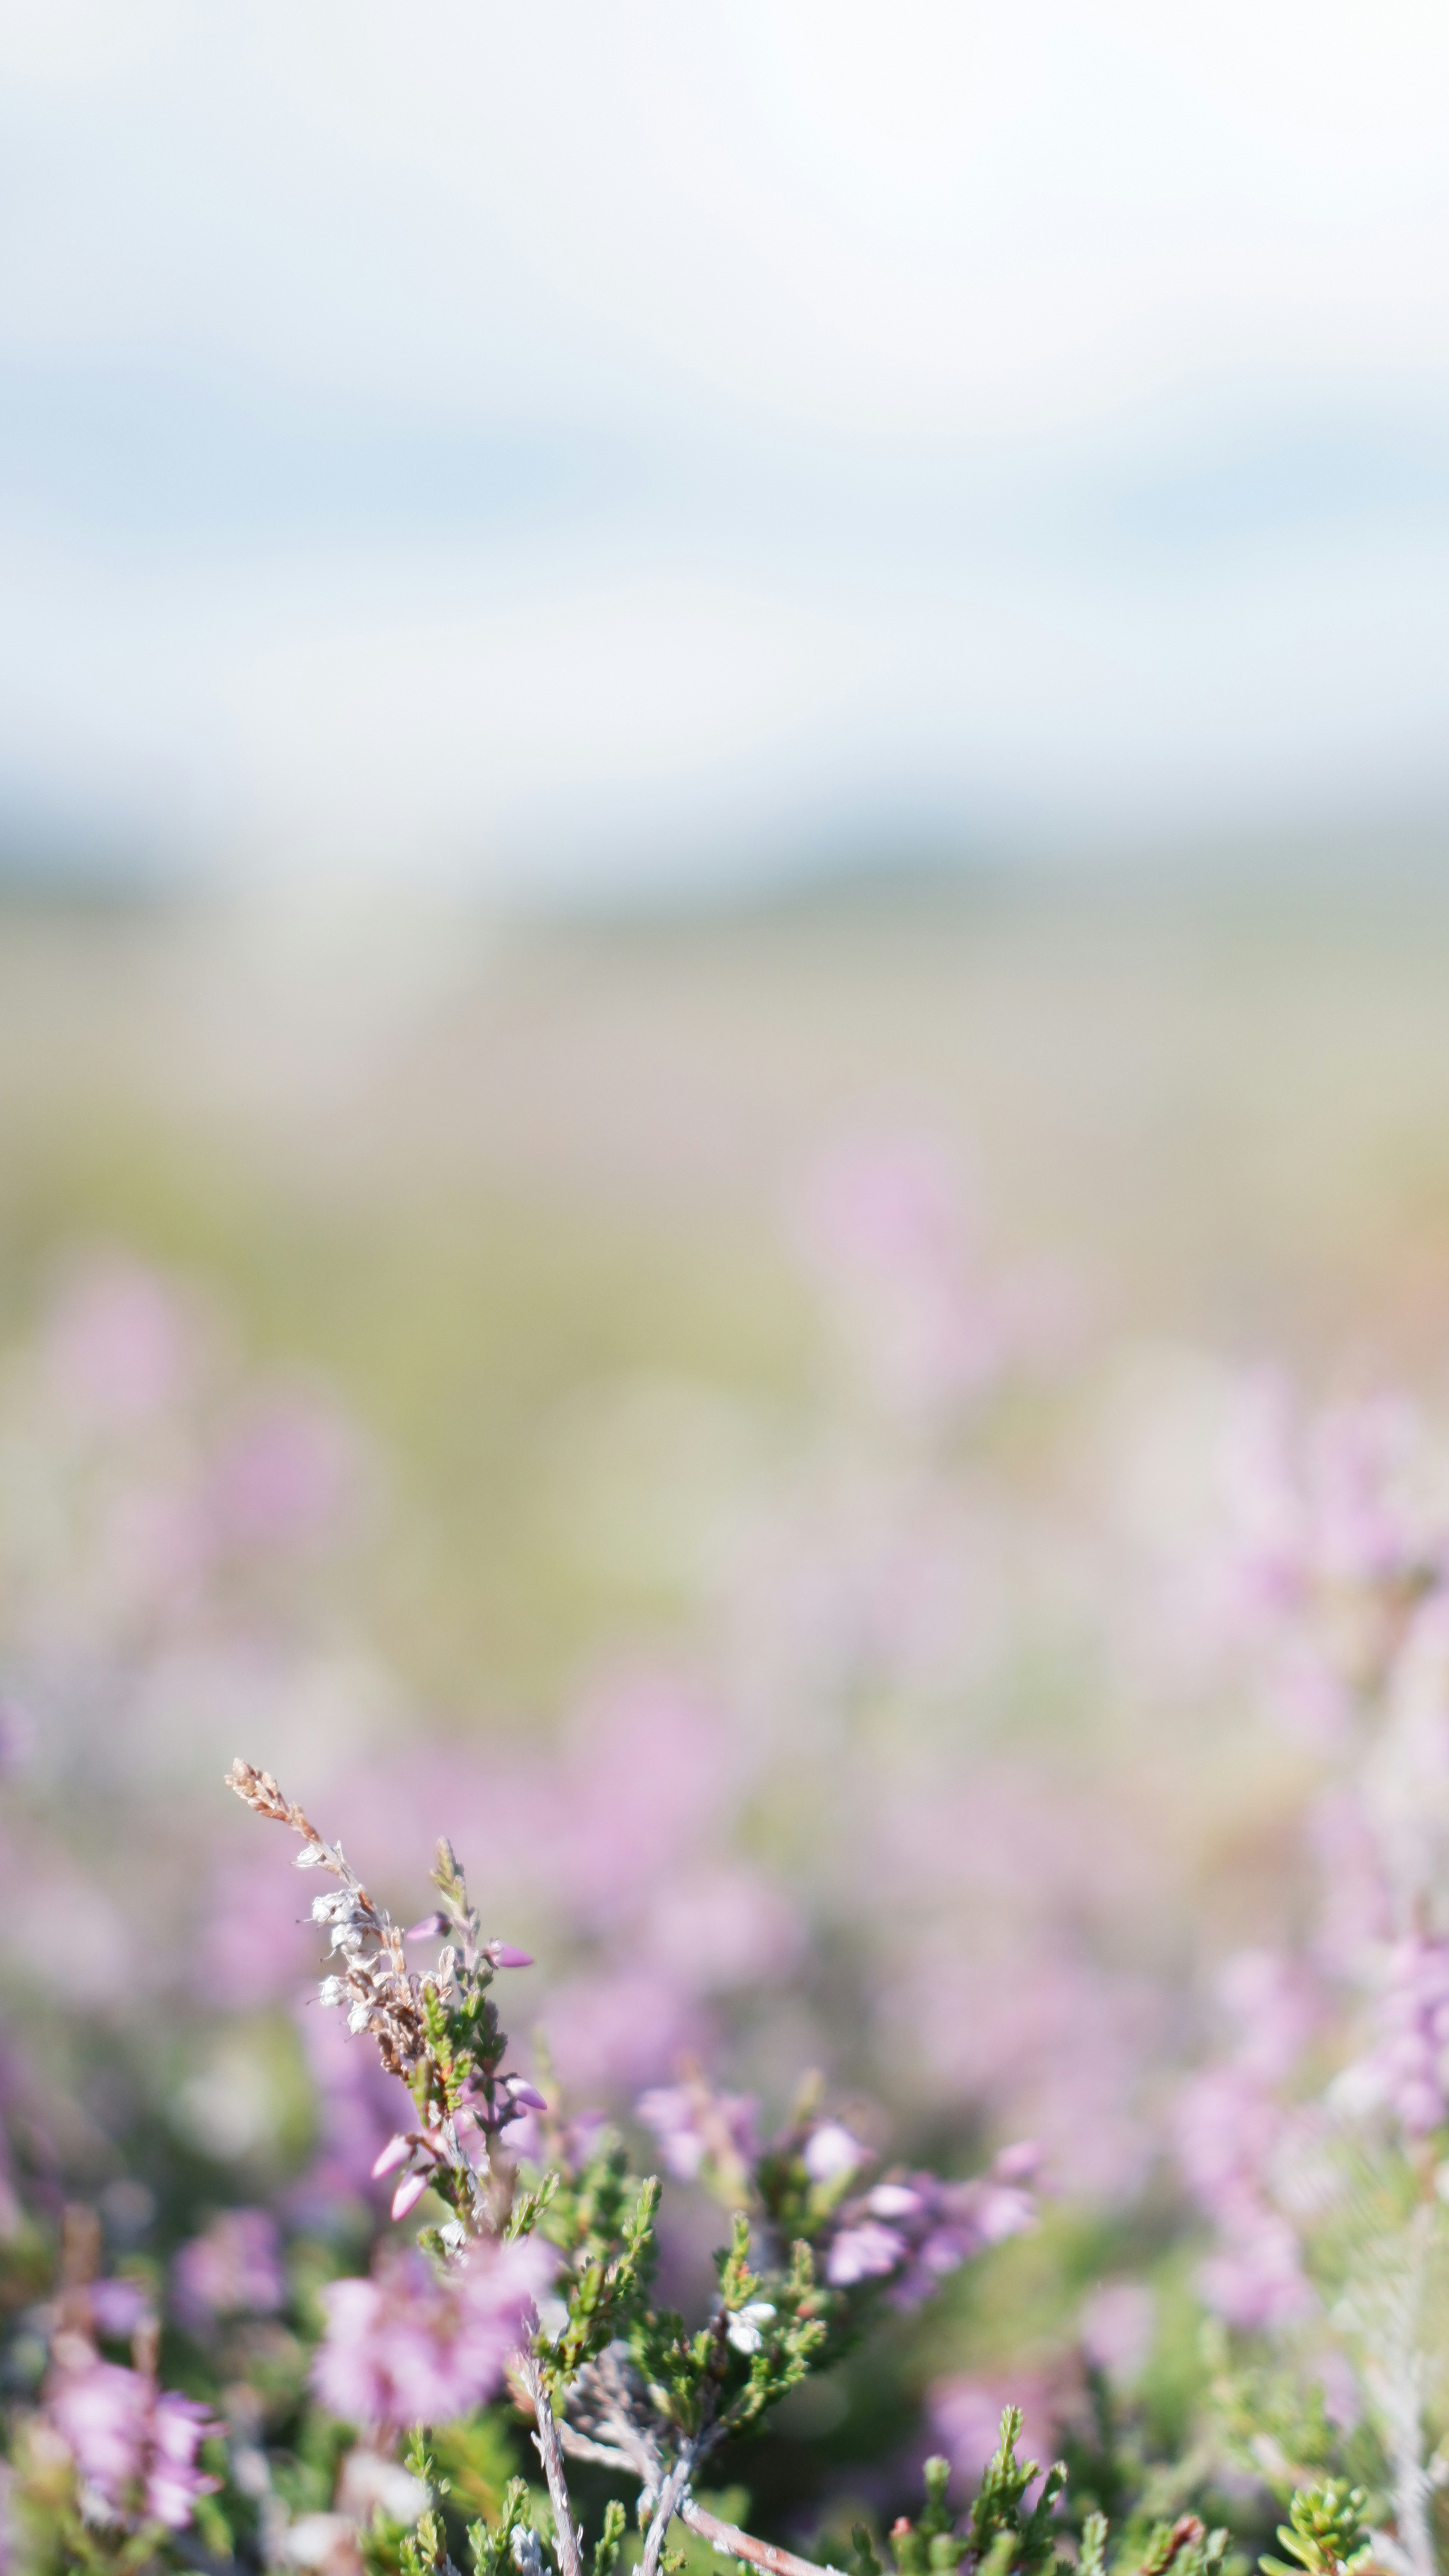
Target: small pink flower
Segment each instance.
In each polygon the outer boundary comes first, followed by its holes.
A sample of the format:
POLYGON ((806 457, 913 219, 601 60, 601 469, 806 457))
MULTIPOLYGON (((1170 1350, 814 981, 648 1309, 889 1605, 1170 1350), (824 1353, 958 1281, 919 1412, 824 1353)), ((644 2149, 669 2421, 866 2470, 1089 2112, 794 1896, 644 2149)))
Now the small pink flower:
POLYGON ((869 2151, 839 2122, 827 2121, 816 2128, 806 2142, 802 2152, 802 2160, 812 2181, 821 2184, 854 2174, 869 2161, 869 2151))
POLYGON ((560 2257, 545 2241, 533 2235, 508 2244, 489 2239, 471 2246, 462 2262, 440 2280, 417 2251, 384 2255, 372 2277, 337 2280, 320 2293, 328 2325, 313 2362, 312 2384, 325 2406, 344 2420, 372 2429, 436 2423, 469 2413, 495 2396, 536 2305, 554 2280, 560 2257))

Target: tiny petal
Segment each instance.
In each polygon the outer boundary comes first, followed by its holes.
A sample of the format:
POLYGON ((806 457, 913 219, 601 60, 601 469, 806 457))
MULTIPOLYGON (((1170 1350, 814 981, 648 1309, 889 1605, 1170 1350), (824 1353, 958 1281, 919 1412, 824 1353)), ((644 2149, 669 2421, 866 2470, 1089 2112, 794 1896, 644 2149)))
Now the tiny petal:
POLYGON ((327 1847, 319 1841, 307 1841, 294 1857, 294 1866, 303 1869, 324 1865, 329 1857, 327 1847))
POLYGON ((348 2029, 354 2035, 359 2035, 367 2030, 371 2017, 371 2007, 366 2001, 358 2000, 352 2004, 348 2014, 348 2029))
POLYGON ((411 2152, 411 2140, 405 2135, 400 2133, 393 2136, 379 2154, 371 2168, 372 2178, 378 2179, 407 2161, 411 2152))
POLYGON ((403 1936, 406 1941, 413 1941, 436 1937, 448 1928, 448 1919, 441 1911, 435 1910, 407 1929, 403 1936))
POLYGON ((868 2161, 868 2150, 837 2121, 827 2121, 817 2128, 803 2146, 802 2159, 812 2180, 820 2184, 852 2174, 868 2161))
POLYGON ((732 2347, 746 2356, 752 2356, 760 2350, 763 2340, 759 2328, 745 2321, 742 2315, 732 2319, 727 2329, 727 2340, 732 2347))
POLYGON ((512 1945, 499 1940, 486 1945, 485 1954, 496 1968, 525 1968, 535 1964, 532 1955, 512 1945))
POLYGON ((334 1975, 330 1975, 321 1980, 319 1991, 319 2001, 325 2008, 339 2008, 347 1999, 347 1989, 343 1979, 334 1975))
POLYGON ((430 2176, 425 2172, 414 2172, 404 2177, 395 2191, 391 2205, 391 2215, 394 2220, 402 2219, 421 2197, 428 2187, 430 2176))
POLYGON ((504 2079, 507 2091, 515 2103, 540 2111, 546 2111, 549 2107, 547 2100, 533 2085, 524 2079, 515 2076, 504 2079))

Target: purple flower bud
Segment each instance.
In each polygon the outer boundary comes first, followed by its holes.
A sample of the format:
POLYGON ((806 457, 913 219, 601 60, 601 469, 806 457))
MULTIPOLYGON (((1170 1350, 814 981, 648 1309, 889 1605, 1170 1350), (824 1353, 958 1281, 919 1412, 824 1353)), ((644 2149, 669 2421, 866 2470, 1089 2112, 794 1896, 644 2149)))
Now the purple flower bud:
POLYGON ((371 2169, 372 2177, 377 2180, 407 2161, 411 2152, 411 2141, 405 2134, 395 2134, 378 2155, 371 2169))
POLYGON ((889 2274, 906 2255, 906 2241, 896 2230, 868 2219, 858 2225, 841 2231, 831 2246, 826 2265, 826 2277, 833 2286, 845 2287, 889 2274))
POLYGON ((504 2079, 506 2089, 514 2102, 539 2111, 546 2111, 549 2106, 545 2097, 531 2084, 524 2079, 515 2076, 504 2079))
POLYGON ((1035 2140, 1023 2140, 1007 2145, 993 2158, 992 2175, 1003 2183, 1028 2183, 1034 2178, 1041 2164, 1043 2151, 1035 2140))
POLYGON ((440 1911, 434 1910, 405 1931, 403 1938, 408 1941, 422 1940, 437 1937, 448 1928, 448 1918, 440 1911))
POLYGON ((391 2215, 394 2220, 401 2220, 421 2197, 428 2186, 431 2177, 425 2170, 406 2175, 395 2191, 391 2205, 391 2215))
POLYGON ((812 2181, 820 2184, 853 2174, 868 2161, 868 2151, 839 2122, 827 2121, 815 2129, 804 2145, 801 2158, 812 2181))
POLYGON ((525 1968, 535 1964, 532 1955, 513 1945, 500 1941, 495 1941, 485 1945, 484 1954, 496 1968, 525 1968))

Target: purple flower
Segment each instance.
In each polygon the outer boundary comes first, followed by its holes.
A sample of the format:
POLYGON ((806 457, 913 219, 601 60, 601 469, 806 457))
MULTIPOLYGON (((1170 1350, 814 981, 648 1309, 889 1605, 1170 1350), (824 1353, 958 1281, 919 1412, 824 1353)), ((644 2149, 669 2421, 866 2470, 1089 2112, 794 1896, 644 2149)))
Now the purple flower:
POLYGON ((46 1355, 55 1380, 75 1413, 104 1426, 131 1424, 154 1414, 182 1394, 192 1358, 190 1333, 178 1299, 155 1274, 122 1256, 100 1262, 73 1279, 59 1297, 46 1325, 46 1355))
POLYGON ((496 2395, 529 2315, 555 2276, 560 2258, 553 2247, 534 2235, 509 2244, 490 2239, 472 2246, 459 2264, 442 2279, 416 2251, 384 2257, 371 2277, 338 2280, 320 2292, 328 2327, 313 2362, 312 2385, 324 2404, 346 2421, 371 2429, 438 2423, 470 2412, 496 2395))
POLYGON ((181 2247, 173 2267, 173 2301, 178 2318, 194 2333, 202 2333, 220 2318, 241 2314, 272 2315, 285 2303, 285 2284, 276 2221, 262 2209, 242 2208, 223 2213, 203 2234, 181 2247))
POLYGON ((970 2373, 938 2380, 929 2392, 928 2413, 931 2431, 963 2482, 974 2486, 997 2448, 1002 2411, 1010 2404, 1020 2407, 1024 2421, 1018 2456, 1047 2464, 1056 2448, 1056 2426, 1065 2393, 1054 2374, 1029 2367, 998 2379, 970 2373))
POLYGON ((1386 1977, 1378 2008, 1380 2038, 1370 2053, 1340 2075, 1333 2093, 1343 2108, 1386 2108, 1410 2139, 1425 2138, 1449 2119, 1449 1942, 1416 1936, 1397 1944, 1389 1954, 1386 1977))
POLYGON ((36 1723, 30 1711, 19 1701, 0 1691, 0 1776, 21 1768, 30 1756, 36 1740, 36 1723))
POLYGON ((694 2181, 708 2168, 725 2175, 751 2164, 758 2153, 756 2124, 757 2104, 753 2097, 715 2092, 699 2078, 645 2093, 636 2104, 637 2117, 653 2132, 661 2148, 667 2168, 679 2180, 694 2181))
POLYGON ((888 2276, 904 2262, 908 2249, 906 2237, 893 2228, 868 2218, 840 2230, 831 2242, 826 2262, 826 2277, 833 2287, 853 2286, 864 2280, 888 2276))
POLYGON ((869 2152, 839 2121, 825 2121, 813 2130, 802 2149, 802 2160, 812 2181, 820 2185, 851 2176, 870 2160, 869 2152))
POLYGON ((1128 2382, 1135 2380, 1149 2357, 1156 2326, 1156 2302, 1152 2291, 1143 2284, 1122 2280, 1101 2283, 1083 2304, 1077 2328, 1082 2349, 1089 2361, 1113 2377, 1128 2382))
POLYGON ((873 2279, 887 2283, 892 2304, 909 2308, 931 2294, 943 2278, 987 2247, 1032 2226, 1036 2208, 1020 2177, 1035 2167, 1036 2149, 1020 2144, 1005 2150, 985 2175, 963 2183, 944 2182, 925 2172, 884 2177, 861 2198, 847 2201, 838 2212, 825 2249, 825 2275, 834 2287, 849 2287, 873 2279))
POLYGON ((337 1518, 352 1479, 354 1442, 350 1430, 335 1413, 311 1398, 275 1398, 239 1431, 217 1461, 207 1499, 218 1539, 231 1547, 292 1546, 325 1530, 337 1518))
POLYGON ((91 2282, 86 2293, 94 2331, 109 2339, 126 2340, 153 2314, 150 2294, 145 2284, 134 2279, 112 2278, 91 2282))
POLYGON ((138 2372, 99 2360, 63 2373, 49 2390, 45 2410, 75 2461, 84 2504, 99 2518, 134 2528, 149 2519, 178 2531, 189 2524, 197 2497, 215 2490, 220 2481, 198 2471, 194 2462, 202 2440, 222 2429, 203 2404, 172 2392, 159 2392, 152 2380, 138 2372))

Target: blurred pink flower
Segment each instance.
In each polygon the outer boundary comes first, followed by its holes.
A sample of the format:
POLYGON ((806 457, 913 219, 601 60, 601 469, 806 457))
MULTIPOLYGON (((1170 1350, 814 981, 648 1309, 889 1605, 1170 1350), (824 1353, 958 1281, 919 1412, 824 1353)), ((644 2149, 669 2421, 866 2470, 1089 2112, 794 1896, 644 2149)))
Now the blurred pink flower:
POLYGON ((605 1962, 555 1988, 546 1998, 540 2014, 558 2070, 572 2094, 615 2095, 658 2078, 685 2055, 707 2055, 708 2031, 691 1996, 654 1965, 630 1965, 627 1951, 618 1963, 605 1962))
POLYGON ((661 1968, 685 1987, 704 1993, 781 1980, 789 1975, 800 1955, 805 1935, 798 1911, 780 1891, 758 1873, 742 1866, 718 1866, 686 1870, 652 1889, 643 1929, 645 1941, 661 1968))
POLYGON ((356 1442, 350 1427, 335 1410, 314 1399, 276 1397, 265 1402, 233 1436, 212 1467, 205 1509, 222 1543, 233 1548, 285 1547, 327 1531, 335 1521, 355 1478, 356 1442))
POLYGON ((123 1256, 112 1256, 75 1275, 57 1296, 46 1322, 44 1340, 47 1362, 61 1392, 74 1408, 103 1426, 135 1422, 159 1411, 184 1392, 192 1361, 192 1339, 179 1300, 161 1277, 123 1256))
POLYGON ((257 1842, 213 1866, 205 1892, 205 1909, 190 1964, 191 1982, 206 2001, 242 2011, 291 1996, 311 1970, 317 1949, 317 1933, 309 1921, 299 1921, 286 1852, 257 1842))
POLYGON ((300 2001, 296 2016, 317 2090, 319 2140, 313 2164, 288 2195, 288 2209, 298 2224, 327 2224, 340 2202, 363 2200, 379 2206, 386 2192, 373 2176, 376 2159, 391 2137, 415 2124, 415 2107, 405 2085, 383 2071, 374 2049, 353 2041, 340 2014, 312 2009, 311 1993, 300 2001))
POLYGON ((1016 1953, 972 1959, 940 1928, 929 1926, 887 2004, 911 2029, 927 2069, 953 2094, 987 2106, 995 2123, 1026 2129, 1037 2138, 1060 2189, 1117 2198, 1138 2187, 1156 2150, 1156 2135, 1137 2105, 1138 2089, 1164 2021, 1164 1998, 1146 1980, 1107 1973, 1062 1939, 1033 1952, 1028 1943, 1043 1936, 1028 1914, 1016 1953))
POLYGON ((19 1700, 0 1691, 0 1778, 23 1767, 34 1749, 37 1731, 34 1716, 19 1700))
POLYGON ((1411 2140, 1425 2138, 1449 2120, 1449 1941, 1416 1935, 1394 1945, 1387 1957, 1376 2013, 1379 2036, 1371 2051, 1345 2070, 1333 2086, 1333 2096, 1347 2107, 1386 2110, 1411 2140))
POLYGON ((707 2160, 736 2159, 748 2167, 760 2150, 756 2125, 757 2104, 752 2097, 715 2092, 701 2081, 647 2091, 636 2104, 637 2117, 655 2135, 669 2173, 686 2182, 696 2179, 707 2160))
POLYGON ((1005 1361, 1003 1314, 995 1293, 980 1276, 969 1239, 953 1157, 935 1141, 919 1135, 844 1144, 819 1165, 805 1192, 800 1232, 807 1255, 838 1304, 880 1396, 907 1413, 929 1412, 979 1392, 998 1375, 1005 1361))
POLYGON ((1144 2284, 1125 2280, 1100 2283, 1084 2302, 1079 2317, 1078 2334, 1081 2347, 1088 2360, 1112 2378, 1130 2384, 1138 2377, 1149 2357, 1156 2329, 1157 2305, 1153 2292, 1144 2284))
POLYGON ((370 2277, 336 2280, 319 2293, 327 2317, 326 2334, 314 2358, 311 2383, 332 2413, 365 2429, 429 2425, 470 2413, 497 2394, 530 2312, 552 2283, 561 2258, 543 2239, 532 2235, 510 2243, 479 2241, 441 2280, 418 2252, 386 2255, 370 2277))
POLYGON ((145 2284, 133 2278, 114 2277, 92 2281, 85 2292, 94 2331, 109 2340, 123 2341, 129 2339, 140 2325, 153 2315, 151 2295, 145 2284))
POLYGON ((844 2203, 826 2247, 825 2276, 837 2288, 872 2279, 889 2280, 891 2304, 908 2309, 932 2294, 944 2278, 987 2247, 1030 2229, 1036 2221, 1035 2201, 1023 2184, 1036 2164, 1035 2148, 1023 2144, 1006 2150, 986 2174, 965 2182, 945 2182, 926 2172, 888 2175, 861 2197, 844 2203))
POLYGON ((1002 2413, 1008 2405, 1020 2407, 1024 2419, 1017 2457, 1035 2460, 1043 2470, 1055 2459, 1056 2427, 1062 2408, 1061 2373, 1028 2366, 999 2376, 976 2373, 952 2375, 934 2383, 927 2396, 927 2413, 931 2431, 964 2486, 974 2487, 998 2446, 1002 2413))
POLYGON ((278 2225, 267 2211, 241 2207, 221 2214, 205 2232, 180 2248, 173 2265, 173 2302, 177 2316, 192 2332, 203 2332, 219 2319, 240 2314, 274 2314, 285 2302, 285 2286, 278 2225))
POLYGON ((203 2404, 172 2392, 160 2392, 148 2376, 98 2359, 57 2375, 47 2392, 45 2410, 75 2460, 83 2498, 97 2518, 134 2527, 150 2519, 177 2531, 189 2525, 198 2496, 215 2491, 220 2482, 198 2471, 194 2462, 203 2438, 223 2430, 203 2404))

